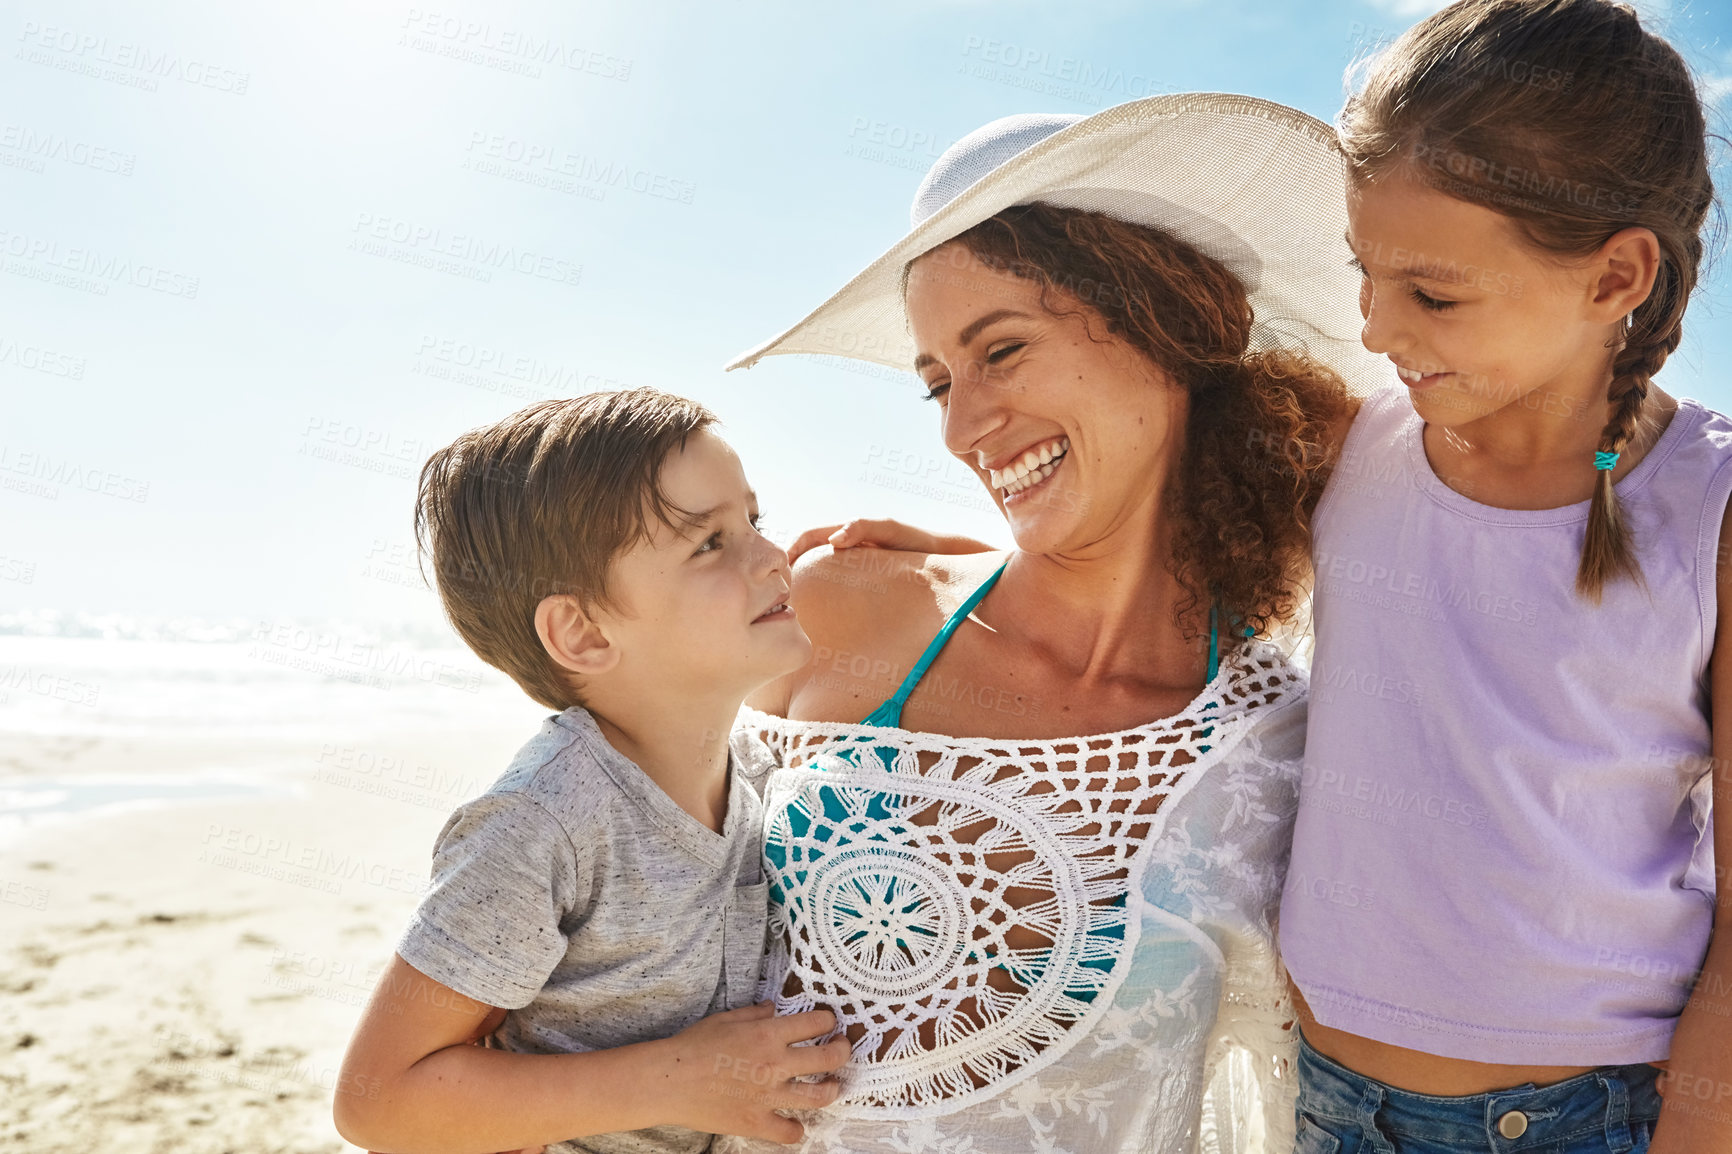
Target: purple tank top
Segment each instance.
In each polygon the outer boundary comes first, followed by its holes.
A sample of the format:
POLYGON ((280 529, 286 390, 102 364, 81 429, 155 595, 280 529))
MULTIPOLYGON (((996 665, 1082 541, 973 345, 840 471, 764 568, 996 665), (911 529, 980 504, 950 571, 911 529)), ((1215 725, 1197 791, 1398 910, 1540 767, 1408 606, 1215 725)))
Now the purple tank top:
POLYGON ((1597 608, 1573 591, 1589 503, 1541 511, 1485 506, 1443 485, 1429 465, 1405 389, 1371 397, 1356 420, 1316 518, 1315 654, 1295 845, 1281 908, 1279 944, 1289 971, 1321 1023, 1378 1041, 1454 1058, 1506 1064, 1599 1065, 1661 1060, 1704 955, 1712 923, 1713 880, 1706 672, 1716 627, 1716 542, 1732 485, 1732 421, 1686 398, 1653 449, 1617 487, 1647 584, 1611 583, 1597 608))

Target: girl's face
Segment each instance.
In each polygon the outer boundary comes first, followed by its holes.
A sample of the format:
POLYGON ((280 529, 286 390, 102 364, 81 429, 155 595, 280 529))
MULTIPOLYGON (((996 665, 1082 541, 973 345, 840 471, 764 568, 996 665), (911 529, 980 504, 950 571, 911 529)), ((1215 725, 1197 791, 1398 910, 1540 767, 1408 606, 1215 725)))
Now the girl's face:
POLYGON ((1033 553, 1075 552, 1109 539, 1122 525, 1155 525, 1163 486, 1182 445, 1188 408, 1186 395, 1141 353, 1108 332, 1099 315, 1081 306, 1060 316, 1047 311, 1036 282, 988 267, 963 246, 951 243, 921 257, 910 267, 905 303, 918 353, 915 366, 940 409, 944 440, 949 450, 979 476, 1007 518, 1019 549, 1033 553))
POLYGON ((1603 414, 1611 352, 1607 346, 1617 331, 1595 307, 1595 279, 1585 267, 1572 267, 1534 249, 1510 219, 1492 210, 1445 194, 1394 173, 1378 183, 1350 185, 1348 241, 1362 275, 1360 298, 1365 348, 1390 358, 1408 387, 1414 407, 1425 421, 1447 428, 1464 425, 1515 404, 1532 412, 1583 419, 1603 414))

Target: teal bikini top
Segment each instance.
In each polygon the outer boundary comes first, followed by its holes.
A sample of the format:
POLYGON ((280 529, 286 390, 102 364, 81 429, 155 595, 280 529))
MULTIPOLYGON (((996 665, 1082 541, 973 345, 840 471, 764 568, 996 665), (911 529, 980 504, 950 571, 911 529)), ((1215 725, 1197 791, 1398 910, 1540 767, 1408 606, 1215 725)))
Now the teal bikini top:
MULTIPOLYGON (((901 729, 901 715, 908 698, 953 633, 994 586, 1008 564, 1008 558, 950 615, 895 692, 859 724, 864 726, 901 729)), ((848 816, 848 808, 833 788, 821 785, 814 794, 826 821, 843 822, 848 816)), ((1038 981, 1045 968, 1045 961, 1030 958, 1015 965, 1005 961, 995 966, 1025 985, 1038 981)), ((866 816, 876 821, 890 820, 897 796, 888 792, 873 796, 866 806, 866 816)), ((1103 941, 1099 955, 1079 963, 1089 970, 1110 970, 1118 953, 1103 941)), ((1211 610, 1208 682, 1213 682, 1218 670, 1217 614, 1211 610)), ((771 841, 765 845, 765 855, 778 872, 787 866, 786 847, 771 841)), ((1122 942, 1125 926, 1116 924, 1089 931, 1090 936, 1122 942)), ((881 746, 873 750, 883 767, 893 766, 899 751, 895 747, 881 746)), ((789 811, 790 828, 801 837, 809 829, 809 817, 789 811)), ((862 746, 851 746, 838 753, 842 760, 859 767, 862 746)), ((1074 999, 1092 1003, 1096 994, 1090 988, 1069 992, 1074 999)), ((772 901, 785 904, 786 898, 779 884, 772 882, 772 901)), ((1124 908, 1127 898, 1121 893, 1109 905, 1124 908)), ((898 936, 896 946, 905 947, 907 943, 898 936)), ((813 850, 812 861, 820 856, 813 850)), ((1206 737, 1212 728, 1201 731, 1206 737)))

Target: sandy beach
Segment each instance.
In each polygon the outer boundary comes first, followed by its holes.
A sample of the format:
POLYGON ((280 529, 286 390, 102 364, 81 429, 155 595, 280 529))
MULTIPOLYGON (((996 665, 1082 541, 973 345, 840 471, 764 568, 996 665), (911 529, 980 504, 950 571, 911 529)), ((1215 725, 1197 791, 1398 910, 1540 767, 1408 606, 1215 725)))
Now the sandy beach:
POLYGON ((225 725, 211 735, 12 733, 0 738, 0 795, 25 814, 0 839, 0 1149, 39 1152, 106 1150, 308 1154, 350 1150, 332 1128, 330 1104, 346 1039, 427 878, 431 844, 451 808, 488 785, 534 728, 536 707, 520 699, 489 711, 466 699, 441 723, 348 728, 348 736, 247 736, 244 726, 225 725))

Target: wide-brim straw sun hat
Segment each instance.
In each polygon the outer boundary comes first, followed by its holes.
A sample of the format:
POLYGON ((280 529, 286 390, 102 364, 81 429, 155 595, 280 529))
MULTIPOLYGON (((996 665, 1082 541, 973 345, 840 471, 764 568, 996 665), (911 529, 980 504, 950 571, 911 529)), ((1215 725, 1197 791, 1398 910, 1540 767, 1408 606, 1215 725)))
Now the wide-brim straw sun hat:
POLYGON ((802 321, 735 358, 727 368, 748 367, 769 355, 804 354, 863 359, 911 372, 915 354, 902 298, 902 272, 909 262, 1011 206, 1038 202, 1093 211, 1164 230, 1224 264, 1244 282, 1254 314, 1251 349, 1285 348, 1303 352, 1338 372, 1357 395, 1387 383, 1388 364, 1366 352, 1360 342, 1359 275, 1349 266, 1344 166, 1330 126, 1298 110, 1257 98, 1218 92, 1155 96, 1114 106, 1093 115, 1017 115, 995 121, 958 140, 935 163, 916 193, 910 231, 802 321))

